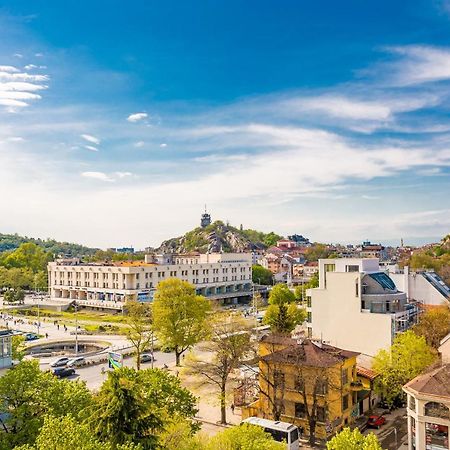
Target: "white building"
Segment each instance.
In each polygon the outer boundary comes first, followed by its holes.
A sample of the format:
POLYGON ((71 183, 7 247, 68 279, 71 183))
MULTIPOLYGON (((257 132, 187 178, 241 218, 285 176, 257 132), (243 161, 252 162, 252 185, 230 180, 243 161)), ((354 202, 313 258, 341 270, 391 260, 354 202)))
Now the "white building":
POLYGON ((151 301, 159 282, 171 278, 179 278, 196 286, 197 293, 212 299, 226 303, 236 303, 241 299, 250 298, 252 290, 251 254, 241 253, 214 253, 216 254, 160 255, 155 258, 146 258, 146 262, 90 263, 83 263, 79 260, 62 260, 48 263, 49 290, 51 299, 59 300, 63 299, 76 300, 79 305, 117 309, 121 309, 126 299, 131 297, 141 301, 151 301))
POLYGON ((308 333, 314 338, 321 339, 333 346, 373 356, 381 349, 389 348, 396 334, 405 330, 415 323, 418 311, 415 305, 407 303, 406 294, 397 289, 392 279, 384 272, 379 270, 379 260, 375 258, 342 258, 338 259, 319 259, 319 287, 307 291, 308 303, 308 333))
POLYGON ((398 289, 406 293, 408 300, 422 303, 425 305, 436 305, 449 304, 450 300, 450 289, 439 276, 438 274, 432 271, 410 271, 408 267, 401 269, 396 265, 387 266, 389 271, 389 275, 395 283, 398 289))

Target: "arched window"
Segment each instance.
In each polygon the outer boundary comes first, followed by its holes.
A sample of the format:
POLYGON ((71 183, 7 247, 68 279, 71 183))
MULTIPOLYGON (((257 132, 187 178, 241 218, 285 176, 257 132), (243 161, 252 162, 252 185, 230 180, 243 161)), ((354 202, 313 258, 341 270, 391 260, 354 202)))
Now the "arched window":
POLYGON ((441 403, 433 402, 429 402, 425 404, 425 415, 430 417, 434 417, 446 419, 450 419, 450 412, 449 408, 445 405, 441 403))

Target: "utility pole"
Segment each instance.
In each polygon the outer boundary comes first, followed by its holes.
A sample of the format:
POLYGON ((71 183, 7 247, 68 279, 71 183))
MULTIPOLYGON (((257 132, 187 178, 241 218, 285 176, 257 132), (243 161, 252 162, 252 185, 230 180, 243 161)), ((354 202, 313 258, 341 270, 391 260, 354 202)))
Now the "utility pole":
POLYGON ((154 367, 154 332, 152 327, 151 334, 151 369, 155 368, 154 367))
POLYGON ((77 308, 77 304, 75 300, 74 304, 75 308, 75 324, 76 328, 75 333, 75 354, 77 357, 78 353, 78 323, 77 308))

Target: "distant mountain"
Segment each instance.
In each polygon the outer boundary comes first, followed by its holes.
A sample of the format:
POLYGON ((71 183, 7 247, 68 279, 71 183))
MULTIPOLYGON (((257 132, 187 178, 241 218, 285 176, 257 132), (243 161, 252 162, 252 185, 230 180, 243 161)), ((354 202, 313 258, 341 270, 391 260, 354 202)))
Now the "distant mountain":
POLYGON ((250 229, 239 229, 221 221, 216 221, 205 227, 199 227, 179 237, 169 239, 163 242, 156 252, 161 253, 185 253, 197 251, 201 253, 212 252, 247 252, 256 249, 264 249, 275 244, 282 236, 278 235, 273 232, 265 233, 250 229))
POLYGON ((30 242, 35 244, 49 252, 56 255, 62 255, 72 257, 91 256, 95 254, 98 249, 88 247, 78 244, 65 242, 61 242, 51 239, 46 239, 46 240, 31 238, 25 236, 21 236, 17 234, 4 234, 0 233, 0 253, 5 251, 17 249, 22 243, 30 242))

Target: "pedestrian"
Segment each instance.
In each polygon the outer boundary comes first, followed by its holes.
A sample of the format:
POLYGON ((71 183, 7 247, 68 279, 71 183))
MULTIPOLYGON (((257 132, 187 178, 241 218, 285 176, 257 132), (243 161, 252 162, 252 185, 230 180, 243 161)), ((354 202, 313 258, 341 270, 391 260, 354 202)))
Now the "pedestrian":
POLYGON ((61 329, 60 328, 59 323, 57 326, 57 330, 61 329))
POLYGON ((47 340, 48 338, 48 333, 45 333, 45 336, 47 340))
POLYGON ((234 416, 235 407, 234 403, 232 403, 231 406, 232 413, 234 416))

